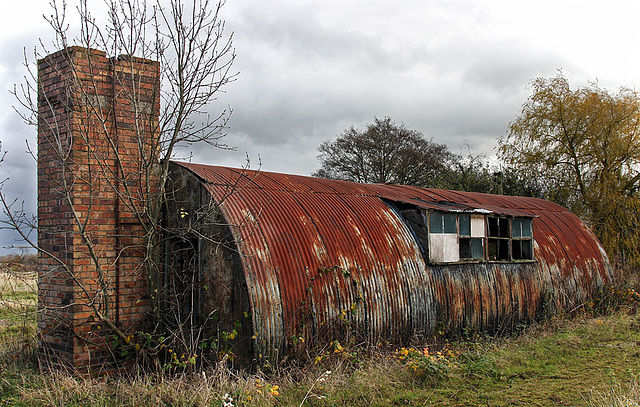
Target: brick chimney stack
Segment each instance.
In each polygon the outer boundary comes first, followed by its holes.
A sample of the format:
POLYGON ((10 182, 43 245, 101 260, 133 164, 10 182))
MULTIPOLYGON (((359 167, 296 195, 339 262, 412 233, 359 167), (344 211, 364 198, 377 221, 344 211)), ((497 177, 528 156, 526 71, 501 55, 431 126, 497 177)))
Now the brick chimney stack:
POLYGON ((126 55, 109 59, 103 51, 71 46, 38 61, 38 243, 41 249, 39 256, 39 312, 38 327, 41 333, 39 353, 42 362, 83 372, 95 370, 114 360, 105 344, 113 335, 97 315, 96 310, 128 335, 139 329, 147 316, 150 302, 148 278, 144 265, 145 253, 145 231, 138 215, 143 213, 145 201, 155 197, 157 180, 153 164, 158 162, 157 143, 160 95, 159 63, 126 55))

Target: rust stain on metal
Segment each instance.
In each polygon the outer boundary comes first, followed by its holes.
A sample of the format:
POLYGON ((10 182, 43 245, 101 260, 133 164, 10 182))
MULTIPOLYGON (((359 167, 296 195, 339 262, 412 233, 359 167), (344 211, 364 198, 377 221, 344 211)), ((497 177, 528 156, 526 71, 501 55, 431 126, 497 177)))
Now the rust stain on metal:
POLYGON ((236 239, 250 296, 257 354, 274 359, 284 354, 291 345, 288 338, 303 338, 308 345, 343 336, 347 329, 357 330, 370 341, 382 340, 403 343, 415 335, 431 336, 442 331, 453 336, 464 330, 498 332, 540 317, 541 313, 572 307, 589 297, 600 286, 613 280, 612 270, 599 242, 583 222, 563 207, 540 199, 428 189, 395 185, 368 185, 298 176, 181 163, 177 163, 197 176, 220 207, 236 239), (533 219, 533 261, 486 261, 431 264, 411 229, 390 202, 426 213, 438 211, 533 219))

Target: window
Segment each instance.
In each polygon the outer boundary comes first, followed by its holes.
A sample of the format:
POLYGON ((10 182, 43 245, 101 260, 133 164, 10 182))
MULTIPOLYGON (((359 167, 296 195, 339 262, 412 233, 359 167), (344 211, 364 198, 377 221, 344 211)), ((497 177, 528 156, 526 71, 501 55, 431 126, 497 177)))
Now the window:
POLYGON ((430 215, 430 233, 438 233, 453 234, 457 233, 457 226, 456 221, 457 215, 453 213, 432 212, 430 215))
POLYGON ((405 209, 400 210, 405 222, 409 227, 418 243, 418 245, 423 255, 426 256, 425 250, 428 246, 428 233, 425 220, 423 214, 419 209, 415 208, 405 209))
POLYGON ((449 262, 456 262, 460 260, 458 244, 458 235, 457 214, 445 212, 430 212, 429 217, 429 260, 436 263, 449 262))
POLYGON ((475 260, 484 259, 484 221, 483 216, 467 214, 458 214, 459 224, 459 255, 460 259, 470 259, 475 260))
POLYGON ((512 218, 512 260, 533 260, 532 240, 531 219, 525 218, 512 218))
POLYGON ((532 223, 532 218, 517 218, 495 217, 488 217, 487 222, 489 232, 487 242, 488 259, 493 261, 510 260, 533 260, 533 254, 532 223))
POLYGON ((436 263, 465 261, 474 260, 476 261, 485 259, 485 226, 484 215, 463 213, 439 212, 435 211, 429 214, 429 260, 436 263))
POLYGON ((484 211, 455 212, 444 210, 430 210, 407 203, 392 201, 386 203, 404 220, 415 240, 426 262, 433 263, 480 262, 489 261, 504 262, 533 260, 533 221, 531 217, 513 217, 501 216, 484 211))
POLYGON ((488 255, 488 259, 493 261, 504 260, 509 260, 510 256, 509 251, 510 236, 509 219, 505 217, 487 217, 488 231, 487 247, 488 255))

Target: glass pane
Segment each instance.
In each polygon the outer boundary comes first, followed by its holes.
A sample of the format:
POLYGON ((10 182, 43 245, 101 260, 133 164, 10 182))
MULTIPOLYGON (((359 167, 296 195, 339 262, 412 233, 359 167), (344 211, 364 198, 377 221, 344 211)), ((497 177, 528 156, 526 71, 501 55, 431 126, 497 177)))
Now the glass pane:
POLYGON ((430 221, 430 233, 443 233, 443 218, 442 213, 437 212, 433 212, 429 215, 430 221))
POLYGON ((522 237, 522 219, 519 219, 516 218, 512 219, 512 237, 514 238, 518 238, 522 237))
POLYGON ((444 216, 444 233, 456 234, 457 232, 457 227, 456 223, 457 215, 455 214, 449 213, 445 213, 444 216))
POLYGON ((522 229, 522 237, 531 237, 531 219, 521 219, 522 229))
POLYGON ((470 219, 470 215, 468 214, 460 214, 459 217, 459 229, 460 227, 459 234, 462 236, 470 236, 471 234, 470 219))
POLYGON ((484 258, 483 246, 482 241, 483 243, 483 239, 479 238, 473 238, 475 239, 471 239, 471 257, 475 259, 480 259, 484 258))

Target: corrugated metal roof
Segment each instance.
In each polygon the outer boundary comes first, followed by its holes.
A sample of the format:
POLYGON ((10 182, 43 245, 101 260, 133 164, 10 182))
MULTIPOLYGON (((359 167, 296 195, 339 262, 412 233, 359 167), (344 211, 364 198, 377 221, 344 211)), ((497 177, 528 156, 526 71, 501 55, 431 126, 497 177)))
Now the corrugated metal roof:
POLYGON ((339 334, 336 330, 356 328, 371 340, 403 341, 415 334, 432 334, 439 323, 451 332, 467 327, 494 331, 504 329, 505 324, 531 320, 540 314, 544 307, 566 307, 584 300, 600 285, 611 281, 612 273, 605 253, 592 232, 573 214, 559 205, 539 199, 453 191, 384 184, 367 185, 350 182, 186 163, 176 163, 196 175, 220 206, 238 243, 249 290, 258 353, 270 359, 279 357, 287 346, 287 337, 302 335, 311 343, 339 334), (409 204, 428 210, 486 213, 508 216, 533 218, 536 262, 480 263, 433 266, 425 262, 415 239, 405 223, 384 200, 409 204))

